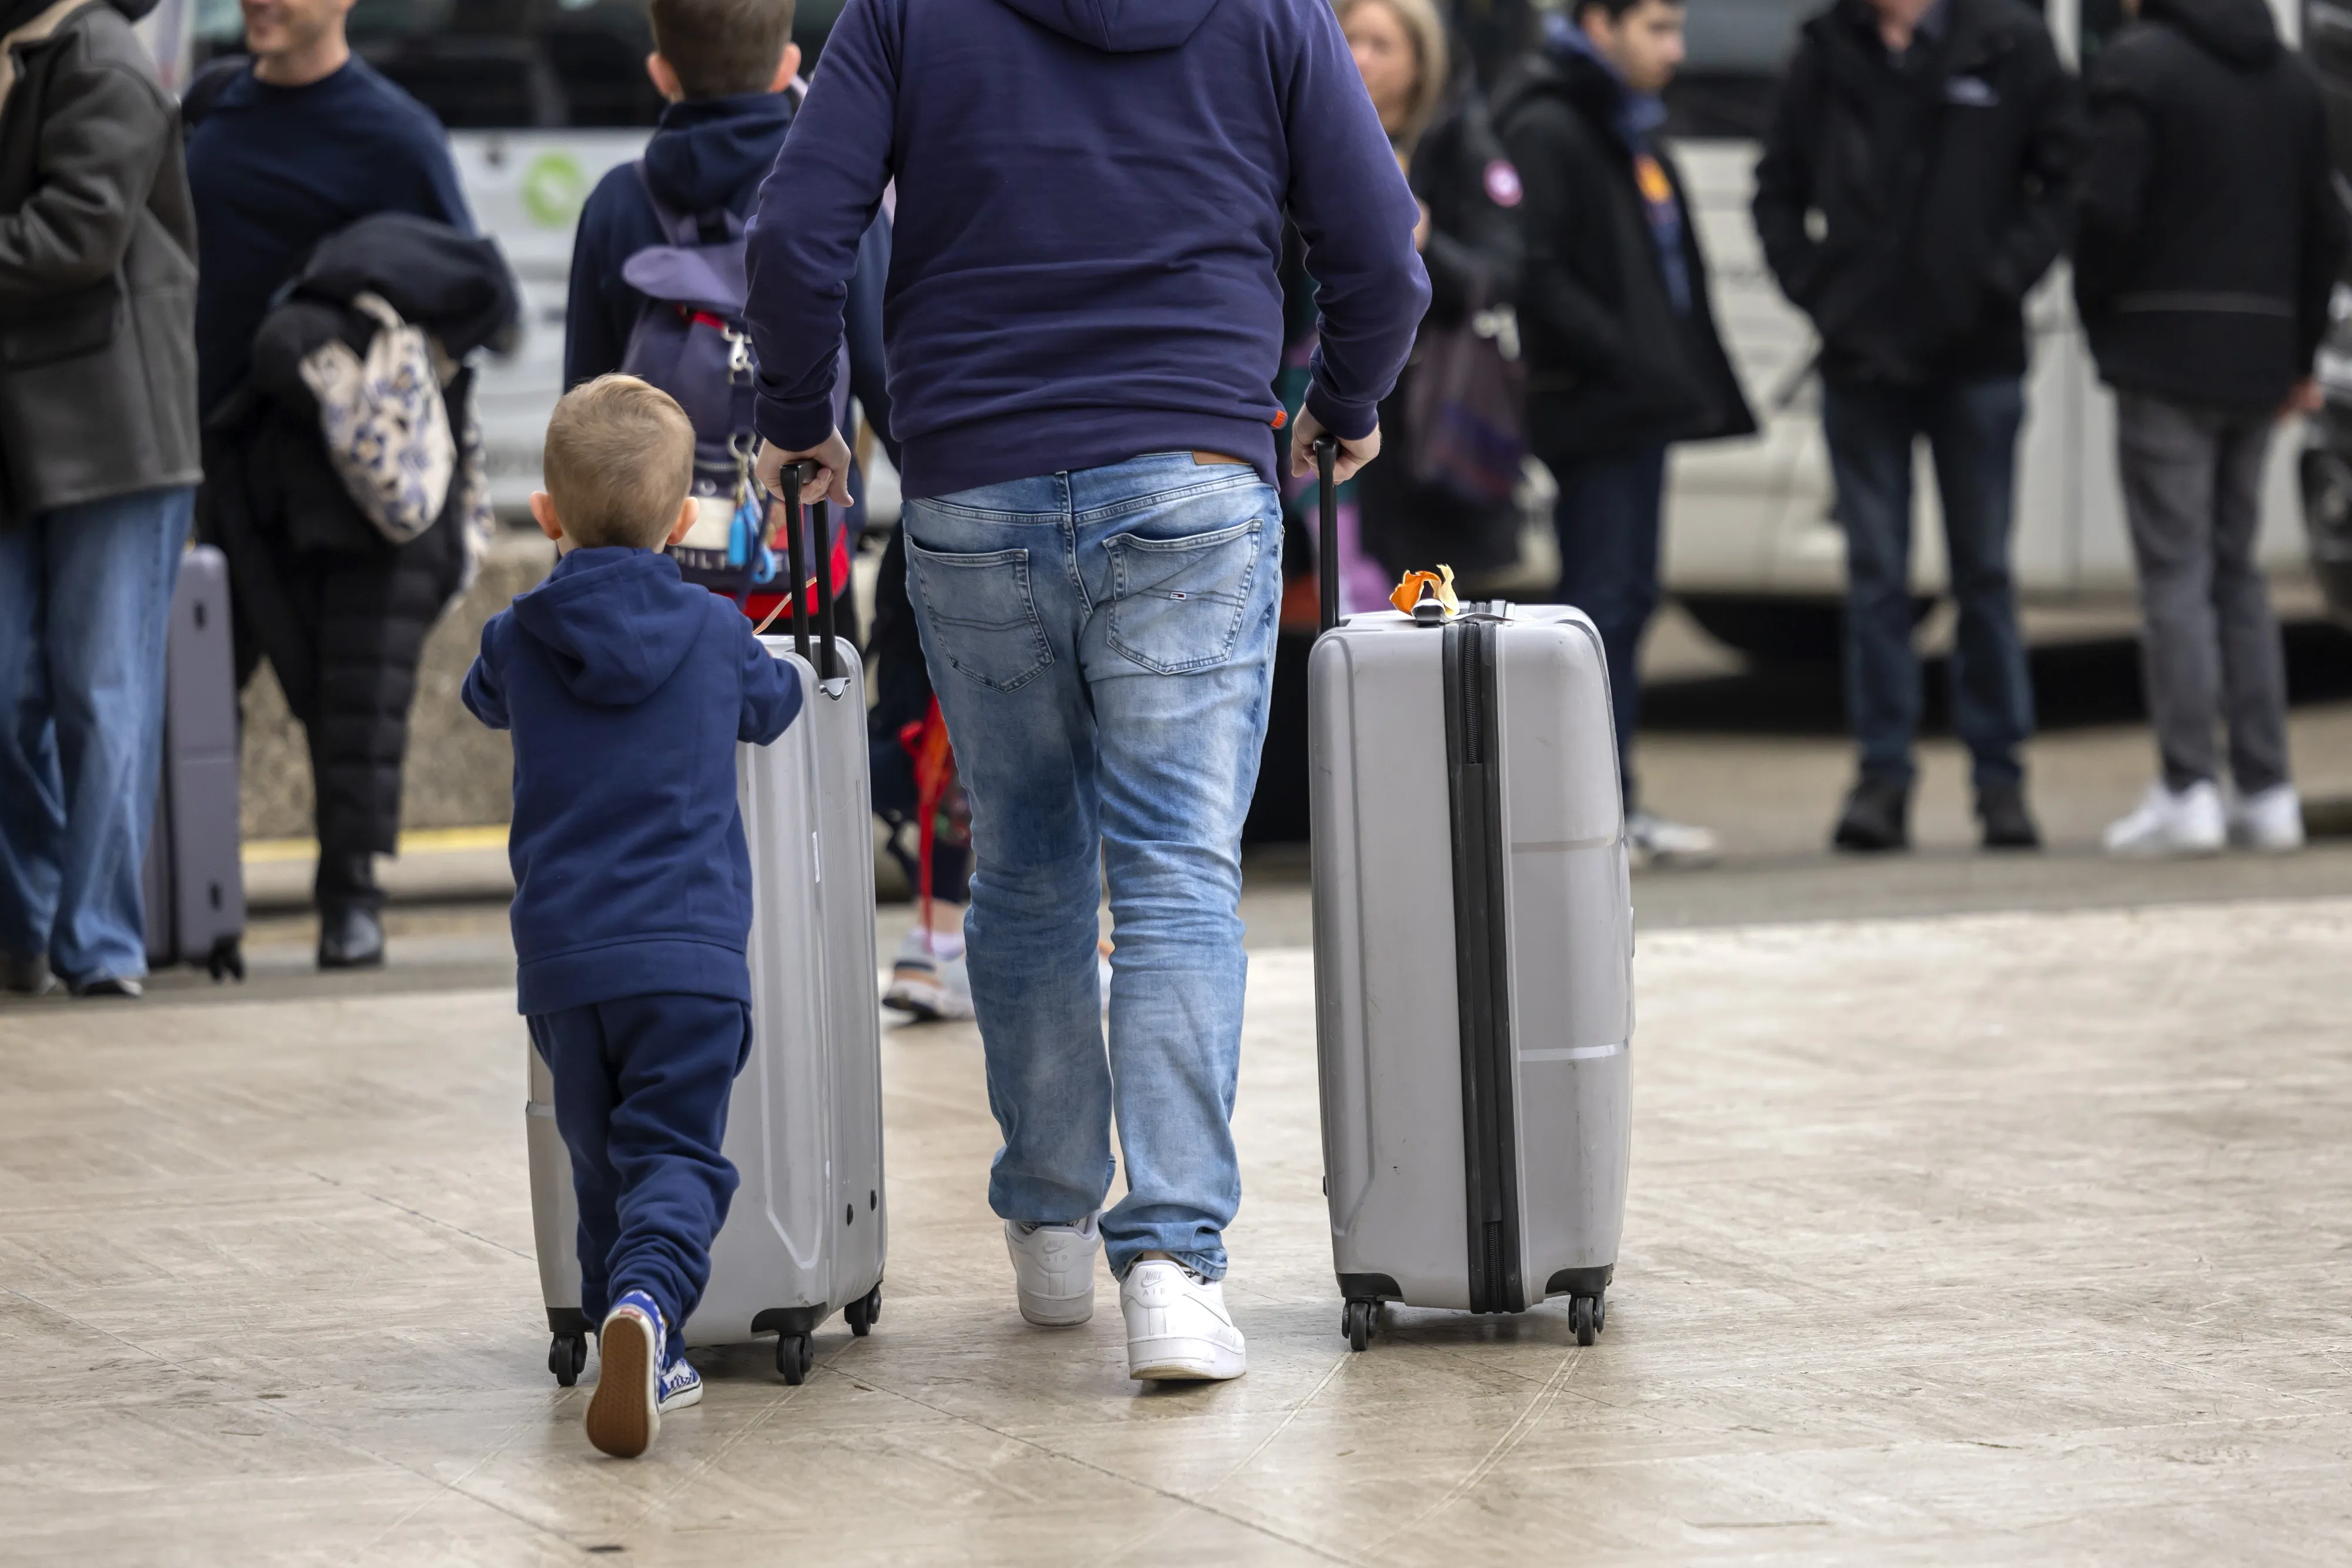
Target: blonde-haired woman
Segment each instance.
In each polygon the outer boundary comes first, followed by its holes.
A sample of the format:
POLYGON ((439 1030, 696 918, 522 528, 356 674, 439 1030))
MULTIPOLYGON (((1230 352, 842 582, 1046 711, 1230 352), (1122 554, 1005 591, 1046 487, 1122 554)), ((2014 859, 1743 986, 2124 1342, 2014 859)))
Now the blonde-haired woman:
MULTIPOLYGON (((1423 210, 1416 236, 1432 285, 1432 302, 1423 323, 1423 334, 1455 329, 1471 314, 1512 303, 1521 251, 1515 214, 1521 194, 1518 178, 1490 127, 1484 104, 1465 74, 1457 80, 1451 65, 1447 29, 1431 0, 1336 0, 1335 5, 1359 70, 1423 210)), ((1412 367, 1381 413, 1391 461, 1367 469, 1355 488, 1360 547, 1382 579, 1442 561, 1471 574, 1506 564, 1517 550, 1516 517, 1508 505, 1467 498, 1461 486, 1433 482, 1430 474, 1415 475, 1416 444, 1407 420, 1412 367)), ((1517 464, 1496 481, 1507 495, 1517 464)))

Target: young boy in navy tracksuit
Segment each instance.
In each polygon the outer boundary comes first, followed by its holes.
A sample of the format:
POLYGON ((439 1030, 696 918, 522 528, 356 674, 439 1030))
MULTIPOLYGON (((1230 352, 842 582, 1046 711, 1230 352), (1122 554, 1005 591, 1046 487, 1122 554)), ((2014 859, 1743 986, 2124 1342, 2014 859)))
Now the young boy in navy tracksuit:
POLYGON ((510 838, 520 1009, 554 1079, 556 1122, 569 1151, 578 1200, 583 1312, 601 1322, 599 1378, 585 1417, 589 1439, 605 1453, 634 1458, 654 1439, 661 1412, 698 1402, 702 1385, 677 1340, 708 1281, 710 1249, 739 1179, 721 1150, 730 1091, 750 1048, 751 872, 735 784, 738 742, 769 744, 794 720, 802 702, 798 681, 763 649, 734 601, 686 583, 663 549, 691 523, 692 427, 674 399, 634 377, 606 376, 566 394, 551 415, 543 455, 547 489, 531 497, 532 514, 561 552, 551 578, 489 621, 462 697, 486 725, 513 731, 514 811, 510 838))

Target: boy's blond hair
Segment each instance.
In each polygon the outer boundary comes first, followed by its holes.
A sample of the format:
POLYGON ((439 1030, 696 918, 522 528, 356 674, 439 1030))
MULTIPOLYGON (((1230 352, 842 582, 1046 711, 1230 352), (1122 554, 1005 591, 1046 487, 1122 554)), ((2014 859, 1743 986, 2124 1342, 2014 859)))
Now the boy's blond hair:
POLYGON ((791 37, 795 0, 649 0, 648 12, 655 47, 674 70, 686 99, 692 99, 765 92, 770 89, 791 37))
POLYGON ((579 548, 632 547, 659 549, 676 525, 693 480, 694 431, 680 405, 667 393, 635 377, 608 373, 577 387, 560 399, 549 421, 543 449, 544 484, 564 533, 579 548))

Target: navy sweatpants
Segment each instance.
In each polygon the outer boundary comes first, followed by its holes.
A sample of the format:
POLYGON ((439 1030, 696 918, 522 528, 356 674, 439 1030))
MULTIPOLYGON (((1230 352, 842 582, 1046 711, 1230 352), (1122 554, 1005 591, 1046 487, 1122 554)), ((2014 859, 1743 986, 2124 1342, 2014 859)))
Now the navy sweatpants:
POLYGON ((691 994, 658 994, 626 998, 528 1018, 530 1038, 553 1075, 556 1124, 571 1155, 580 1217, 577 1242, 583 1312, 593 1324, 601 1322, 612 1301, 632 1290, 644 1291, 658 1304, 673 1332, 685 1324, 709 1281, 710 1246, 726 1217, 739 1175, 721 1152, 731 1086, 748 1057, 751 1030, 749 1007, 731 998, 691 994))

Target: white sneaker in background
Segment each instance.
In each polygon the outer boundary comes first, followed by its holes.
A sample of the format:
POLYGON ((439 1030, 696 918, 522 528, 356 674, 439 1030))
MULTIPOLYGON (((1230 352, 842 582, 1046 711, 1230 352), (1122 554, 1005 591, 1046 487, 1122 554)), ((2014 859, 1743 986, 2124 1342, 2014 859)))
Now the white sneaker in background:
POLYGON ((1638 865, 1694 868, 1714 864, 1720 857, 1721 849, 1719 837, 1707 828, 1668 821, 1647 810, 1637 810, 1627 818, 1625 832, 1638 865))
POLYGON ((1035 1325, 1053 1327, 1074 1326, 1089 1321, 1094 1308, 1095 1261, 1100 1250, 1098 1215, 1090 1215, 1079 1225, 1025 1225, 1008 1220, 1004 1226, 1007 1248, 1015 1270, 1018 1302, 1024 1319, 1035 1325))
POLYGON ((1127 1333, 1131 1379, 1150 1381, 1224 1380, 1242 1376, 1246 1369, 1245 1343, 1225 1309, 1221 1283, 1203 1281, 1182 1266, 1166 1260, 1146 1260, 1134 1264, 1121 1286, 1120 1298, 1127 1333))
POLYGON ((2251 796, 2232 796, 2227 807, 2228 839, 2233 845, 2266 852, 2289 852, 2305 847, 2305 832, 2298 793, 2291 783, 2282 783, 2251 796))
POLYGON ((974 1015, 965 954, 959 942, 951 955, 940 954, 940 940, 918 925, 908 931, 895 959, 891 978, 883 997, 883 1005, 911 1015, 919 1020, 971 1019, 974 1015))
POLYGON ((2110 825, 2102 839, 2105 852, 2118 856, 2154 857, 2206 855, 2219 852, 2226 845, 2228 834, 2221 792, 2211 781, 2200 781, 2176 795, 2160 781, 2152 785, 2133 812, 2110 825))

